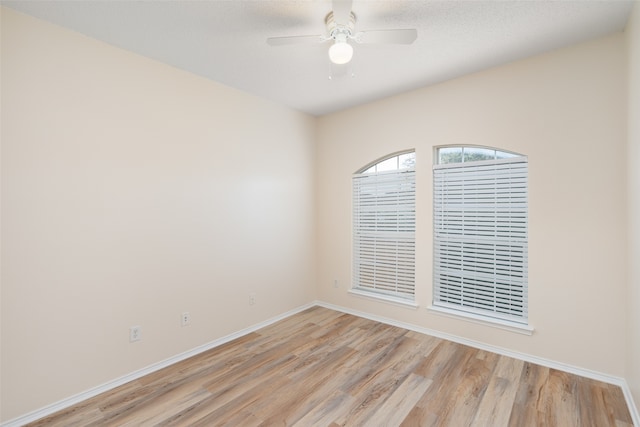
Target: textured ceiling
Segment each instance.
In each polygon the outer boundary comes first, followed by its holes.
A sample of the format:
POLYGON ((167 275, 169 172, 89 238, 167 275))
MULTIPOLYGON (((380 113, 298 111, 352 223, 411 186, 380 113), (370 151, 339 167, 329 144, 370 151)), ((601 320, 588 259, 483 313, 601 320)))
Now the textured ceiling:
POLYGON ((271 47, 265 41, 267 37, 325 34, 324 18, 331 9, 331 1, 245 1, 237 0, 215 1, 1 1, 2 5, 60 25, 114 45, 314 115, 325 114, 419 87, 435 83, 536 54, 623 30, 635 1, 561 1, 489 1, 353 0, 353 10, 357 19, 355 31, 412 28, 418 29, 418 40, 412 45, 356 45, 354 57, 348 74, 329 79, 332 72, 327 55, 328 44, 271 47))

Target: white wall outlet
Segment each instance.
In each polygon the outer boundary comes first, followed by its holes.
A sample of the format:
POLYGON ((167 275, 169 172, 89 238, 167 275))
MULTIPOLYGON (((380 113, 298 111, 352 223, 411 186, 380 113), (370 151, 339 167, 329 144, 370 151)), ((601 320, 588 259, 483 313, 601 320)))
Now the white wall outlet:
POLYGON ((250 293, 249 296, 249 305, 255 305, 256 303, 256 293, 250 293))
POLYGON ((184 327, 189 325, 191 321, 190 314, 189 312, 183 312, 181 315, 181 326, 184 327))
POLYGON ((129 335, 130 342, 133 342, 140 341, 142 337, 141 336, 141 326, 134 326, 130 327, 130 337, 129 335))
POLYGON ((338 289, 339 287, 339 283, 337 279, 334 279, 333 286, 334 288, 338 289))

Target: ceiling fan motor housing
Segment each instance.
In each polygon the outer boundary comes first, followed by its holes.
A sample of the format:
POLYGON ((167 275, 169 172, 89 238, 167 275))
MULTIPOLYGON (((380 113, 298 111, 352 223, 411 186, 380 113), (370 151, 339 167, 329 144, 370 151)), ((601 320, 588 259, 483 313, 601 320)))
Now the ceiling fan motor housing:
POLYGON ((329 35, 329 37, 336 41, 345 42, 350 38, 354 38, 354 30, 355 26, 356 18, 353 12, 350 12, 348 22, 344 23, 338 23, 335 21, 333 12, 329 12, 325 19, 325 23, 327 28, 327 32, 329 35))

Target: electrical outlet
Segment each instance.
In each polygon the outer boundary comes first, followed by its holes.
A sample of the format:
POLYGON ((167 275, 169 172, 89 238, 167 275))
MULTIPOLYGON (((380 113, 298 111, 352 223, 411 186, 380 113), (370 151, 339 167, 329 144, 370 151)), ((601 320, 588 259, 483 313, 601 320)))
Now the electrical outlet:
POLYGON ((337 279, 334 279, 333 287, 337 289, 338 287, 339 289, 339 283, 337 279))
POLYGON ((141 326, 134 326, 130 327, 130 337, 129 335, 130 342, 133 342, 140 341, 142 337, 141 336, 141 326))
POLYGON ((254 293, 250 293, 249 296, 249 305, 255 305, 256 301, 256 294, 254 293))
POLYGON ((181 316, 181 326, 184 327, 189 325, 191 320, 190 319, 190 313, 188 312, 183 312, 181 316))

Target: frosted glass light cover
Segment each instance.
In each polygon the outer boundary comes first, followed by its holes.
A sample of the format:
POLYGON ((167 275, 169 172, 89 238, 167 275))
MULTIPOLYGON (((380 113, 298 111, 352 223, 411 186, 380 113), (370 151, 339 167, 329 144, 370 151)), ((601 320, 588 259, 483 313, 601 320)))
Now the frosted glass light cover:
POLYGON ((332 62, 339 65, 348 63, 352 59, 353 53, 353 47, 349 43, 336 41, 329 49, 329 57, 332 62))

